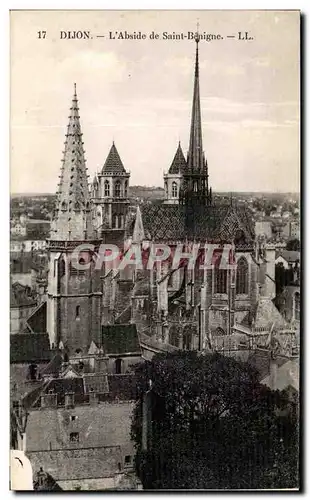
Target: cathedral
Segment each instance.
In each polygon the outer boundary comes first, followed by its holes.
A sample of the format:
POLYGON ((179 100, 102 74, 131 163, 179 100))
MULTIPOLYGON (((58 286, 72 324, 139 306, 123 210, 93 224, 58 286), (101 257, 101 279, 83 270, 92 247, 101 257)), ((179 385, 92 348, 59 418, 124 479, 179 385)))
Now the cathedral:
POLYGON ((51 347, 64 349, 69 353, 87 353, 91 345, 102 347, 102 330, 109 325, 136 325, 142 351, 146 357, 156 352, 179 349, 207 350, 239 345, 243 340, 248 346, 260 332, 266 340, 271 330, 286 331, 288 326, 273 304, 275 293, 275 247, 262 239, 256 238, 251 214, 246 207, 231 203, 215 202, 210 184, 207 157, 204 151, 203 142, 199 82, 199 39, 197 35, 194 69, 194 84, 188 152, 185 156, 179 142, 170 167, 164 175, 165 200, 160 204, 144 204, 131 211, 128 191, 130 175, 124 166, 114 141, 100 171, 89 185, 76 89, 75 85, 65 142, 55 212, 48 248, 49 259, 47 311, 47 329, 51 347), (213 263, 206 269, 190 268, 185 264, 173 270, 167 261, 150 269, 134 269, 134 265, 122 270, 108 268, 105 264, 99 270, 87 245, 91 244, 97 251, 102 243, 115 244, 124 251, 133 244, 138 245, 146 251, 154 244, 166 244, 173 252, 180 243, 188 253, 194 244, 204 248, 207 243, 215 247, 213 263), (81 244, 85 244, 85 251, 80 254, 79 263, 91 263, 87 270, 75 268, 72 261, 74 249, 81 244), (226 269, 219 265, 225 244, 232 247, 231 266, 226 269))

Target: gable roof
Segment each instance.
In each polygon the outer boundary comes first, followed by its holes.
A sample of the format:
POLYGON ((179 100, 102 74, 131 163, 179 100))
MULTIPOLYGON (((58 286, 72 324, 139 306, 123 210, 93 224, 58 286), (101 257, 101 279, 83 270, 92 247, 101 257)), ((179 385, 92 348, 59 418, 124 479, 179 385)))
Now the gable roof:
POLYGON ((102 326, 102 344, 106 354, 119 354, 140 353, 140 346, 137 332, 136 325, 124 325, 118 324, 116 325, 106 325, 102 326))
POLYGON ((278 257, 282 257, 289 263, 295 263, 296 261, 300 261, 300 253, 299 251, 295 251, 283 250, 276 253, 276 259, 280 258, 278 257))
POLYGON ((51 357, 51 354, 49 341, 49 337, 47 333, 24 333, 20 334, 14 334, 10 335, 10 363, 27 363, 49 361, 51 357))
POLYGON ((152 205, 142 206, 141 210, 144 229, 146 239, 151 240, 160 240, 181 241, 187 238, 192 238, 197 240, 230 241, 234 238, 236 229, 240 229, 244 232, 247 239, 254 240, 254 228, 252 220, 246 210, 240 208, 222 204, 209 206, 202 206, 191 209, 183 205, 152 205))
POLYGON ((171 165, 169 169, 168 174, 181 174, 185 172, 187 165, 181 146, 179 141, 178 147, 171 165))
POLYGON ((123 164, 120 157, 115 145, 114 142, 113 143, 106 160, 102 169, 102 173, 124 173, 126 172, 123 164))

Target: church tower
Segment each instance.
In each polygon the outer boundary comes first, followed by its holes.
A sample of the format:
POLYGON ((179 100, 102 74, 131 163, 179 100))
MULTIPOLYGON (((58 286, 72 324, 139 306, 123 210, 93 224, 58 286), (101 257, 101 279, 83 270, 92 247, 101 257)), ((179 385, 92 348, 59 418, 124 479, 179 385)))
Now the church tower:
POLYGON ((51 346, 57 347, 62 344, 71 354, 77 351, 86 352, 92 340, 98 341, 100 333, 101 298, 100 287, 100 279, 93 270, 94 262, 90 251, 86 246, 91 243, 96 244, 96 235, 92 222, 92 214, 84 152, 76 88, 74 84, 74 91, 65 142, 54 216, 51 229, 51 235, 48 244, 49 265, 48 276, 47 325, 51 346), (77 248, 80 244, 84 244, 84 250, 77 255, 77 248), (88 270, 86 264, 91 263, 88 270), (76 266, 77 261, 81 266, 76 266))
POLYGON ((186 161, 179 141, 179 143, 176 152, 171 165, 168 172, 164 174, 165 198, 165 204, 178 204, 179 202, 180 192, 183 174, 186 172, 186 161))
POLYGON ((100 173, 96 177, 93 182, 92 195, 92 199, 94 207, 94 216, 96 227, 99 231, 112 230, 124 230, 127 211, 129 203, 128 193, 130 173, 126 171, 123 164, 116 147, 114 141, 100 173))
POLYGON ((196 54, 194 80, 194 88, 192 110, 189 149, 187 156, 186 167, 183 174, 180 196, 181 203, 190 206, 201 206, 210 205, 212 201, 211 189, 208 185, 208 168, 203 149, 201 119, 200 95, 199 84, 199 36, 196 32, 195 43, 196 41, 196 54))

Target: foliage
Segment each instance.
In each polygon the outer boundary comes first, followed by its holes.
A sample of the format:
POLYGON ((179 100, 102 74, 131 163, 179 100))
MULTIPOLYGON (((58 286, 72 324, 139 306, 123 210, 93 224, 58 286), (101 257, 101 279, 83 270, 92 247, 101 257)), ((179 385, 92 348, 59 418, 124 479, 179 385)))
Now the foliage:
POLYGON ((257 372, 247 364, 219 355, 200 355, 194 352, 177 353, 157 355, 149 362, 139 365, 136 369, 138 380, 138 396, 132 423, 132 437, 136 445, 136 471, 145 489, 190 489, 289 488, 296 487, 298 482, 298 436, 296 414, 289 405, 287 394, 270 390, 259 383, 257 372), (143 400, 149 379, 152 383, 150 403, 152 410, 152 437, 147 451, 142 450, 142 414, 143 400))
POLYGON ((300 251, 300 241, 296 238, 288 241, 286 246, 286 250, 293 251, 300 251))

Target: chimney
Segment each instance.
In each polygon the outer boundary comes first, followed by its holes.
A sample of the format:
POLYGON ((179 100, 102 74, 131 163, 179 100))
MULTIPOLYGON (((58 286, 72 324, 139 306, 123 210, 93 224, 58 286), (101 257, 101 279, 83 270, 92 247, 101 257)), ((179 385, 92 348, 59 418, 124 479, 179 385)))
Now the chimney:
POLYGON ((42 395, 41 396, 41 408, 48 408, 57 407, 57 394, 52 390, 42 395))
POLYGON ((68 392, 66 393, 65 394, 65 408, 69 409, 70 408, 74 408, 75 401, 74 398, 74 392, 68 392))

